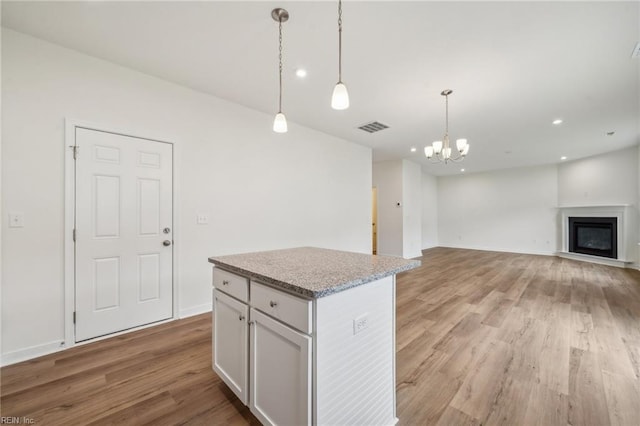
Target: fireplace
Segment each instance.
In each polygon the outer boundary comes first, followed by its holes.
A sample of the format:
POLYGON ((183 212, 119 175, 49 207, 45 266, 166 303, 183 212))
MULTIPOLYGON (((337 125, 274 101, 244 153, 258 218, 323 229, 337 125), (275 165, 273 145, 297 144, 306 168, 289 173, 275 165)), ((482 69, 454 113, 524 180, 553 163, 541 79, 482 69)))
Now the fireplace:
POLYGON ((569 225, 569 252, 584 254, 603 257, 617 259, 618 257, 617 249, 618 245, 617 238, 617 217, 568 217, 569 225))

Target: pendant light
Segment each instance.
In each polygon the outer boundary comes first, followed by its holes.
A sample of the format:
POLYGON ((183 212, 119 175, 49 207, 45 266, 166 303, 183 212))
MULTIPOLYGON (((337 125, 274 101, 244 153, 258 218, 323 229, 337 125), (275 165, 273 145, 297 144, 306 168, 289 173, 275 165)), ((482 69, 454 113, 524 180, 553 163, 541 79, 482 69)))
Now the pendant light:
POLYGON ((338 0, 338 21, 339 43, 339 76, 338 81, 333 91, 331 103, 332 108, 336 110, 343 110, 349 108, 349 97, 347 89, 341 78, 342 50, 342 9, 341 0, 338 0))
POLYGON ((449 122, 448 115, 448 97, 453 91, 449 89, 441 91, 441 95, 445 97, 446 110, 445 119, 445 133, 442 141, 436 141, 430 146, 424 147, 425 156, 433 162, 444 162, 445 164, 451 161, 462 161, 466 156, 469 150, 469 145, 466 139, 457 139, 456 142, 457 154, 452 155, 452 150, 450 146, 448 127, 449 122))
POLYGON ((284 8, 277 8, 272 10, 271 15, 274 20, 279 23, 279 101, 278 112, 275 117, 273 124, 273 131, 279 133, 286 133, 288 129, 286 118, 282 110, 282 50, 283 52, 282 43, 282 23, 287 21, 289 18, 289 14, 284 8))

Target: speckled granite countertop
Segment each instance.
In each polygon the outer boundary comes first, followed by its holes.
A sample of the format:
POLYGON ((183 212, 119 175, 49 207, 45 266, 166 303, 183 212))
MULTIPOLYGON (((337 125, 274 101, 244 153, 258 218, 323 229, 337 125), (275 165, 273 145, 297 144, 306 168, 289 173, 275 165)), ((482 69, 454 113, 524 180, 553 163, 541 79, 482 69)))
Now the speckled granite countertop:
POLYGON ((226 270, 247 276, 262 282, 312 298, 322 297, 421 266, 420 261, 387 256, 371 255, 310 247, 297 248, 213 257, 209 258, 209 262, 226 270))

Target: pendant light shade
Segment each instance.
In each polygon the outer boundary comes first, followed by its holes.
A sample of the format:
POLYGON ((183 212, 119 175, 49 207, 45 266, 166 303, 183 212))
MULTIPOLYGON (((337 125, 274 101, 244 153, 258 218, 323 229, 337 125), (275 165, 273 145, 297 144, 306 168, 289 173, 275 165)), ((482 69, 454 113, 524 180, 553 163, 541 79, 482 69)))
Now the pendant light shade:
POLYGON ((287 123, 285 115, 281 112, 280 112, 276 114, 273 124, 273 131, 279 133, 285 133, 289 130, 288 129, 287 123))
POLYGON ((338 82, 334 88, 331 103, 332 108, 336 110, 343 110, 349 108, 349 97, 348 92, 346 87, 343 82, 338 82))
POLYGON ((273 131, 279 133, 286 133, 288 129, 286 118, 282 110, 282 71, 283 67, 282 62, 282 54, 283 50, 282 43, 282 23, 287 21, 289 18, 289 13, 284 9, 280 8, 272 9, 271 16, 279 25, 279 97, 278 112, 276 115, 273 124, 273 131))
POLYGON ((338 81, 333 91, 331 103, 332 108, 336 110, 343 110, 349 108, 349 97, 347 89, 345 85, 342 81, 341 75, 342 53, 342 9, 341 0, 338 0, 338 19, 339 41, 339 72, 338 81))

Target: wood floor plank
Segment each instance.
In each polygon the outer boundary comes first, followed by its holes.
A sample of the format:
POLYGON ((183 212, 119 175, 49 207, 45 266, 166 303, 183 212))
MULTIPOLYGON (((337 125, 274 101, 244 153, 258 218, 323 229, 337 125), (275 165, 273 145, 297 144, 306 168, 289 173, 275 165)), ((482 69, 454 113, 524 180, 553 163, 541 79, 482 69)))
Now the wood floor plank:
MULTIPOLYGON (((538 425, 545 426, 640 425, 640 272, 552 257, 443 248, 424 250, 421 267, 397 276, 396 340, 397 412, 401 425, 538 425)), ((259 425, 258 421, 211 369, 211 314, 204 314, 84 345, 0 369, 0 415, 5 416, 24 416, 42 425, 108 424, 141 425, 259 425)))
POLYGON ((598 359, 594 353, 583 351, 573 347, 571 351, 569 370, 569 424, 576 425, 596 425, 605 426, 610 424, 610 421, 602 377, 602 373, 598 365, 598 359))

